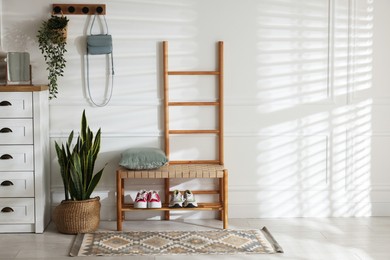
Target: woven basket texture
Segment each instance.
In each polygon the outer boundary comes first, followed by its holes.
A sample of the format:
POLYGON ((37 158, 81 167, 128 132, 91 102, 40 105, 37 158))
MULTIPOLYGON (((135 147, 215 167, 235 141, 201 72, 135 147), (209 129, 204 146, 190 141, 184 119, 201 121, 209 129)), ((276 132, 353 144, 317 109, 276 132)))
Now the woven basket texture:
POLYGON ((63 43, 67 41, 67 27, 60 29, 56 29, 52 30, 56 33, 53 33, 52 39, 51 39, 53 43, 58 44, 63 43))
POLYGON ((53 220, 56 225, 57 229, 60 233, 71 234, 84 233, 96 231, 98 229, 100 220, 100 208, 101 206, 99 197, 95 197, 95 198, 87 200, 77 201, 62 201, 60 205, 55 208, 53 214, 53 220))

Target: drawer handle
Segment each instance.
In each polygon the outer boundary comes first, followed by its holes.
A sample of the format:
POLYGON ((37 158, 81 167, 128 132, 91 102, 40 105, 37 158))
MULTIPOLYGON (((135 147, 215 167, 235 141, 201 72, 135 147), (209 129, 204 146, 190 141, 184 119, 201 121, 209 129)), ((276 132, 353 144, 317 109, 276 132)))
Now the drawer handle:
POLYGON ((0 158, 2 160, 14 159, 13 158, 11 155, 7 154, 3 154, 0 158))
POLYGON ((8 128, 9 127, 5 127, 1 129, 0 128, 0 133, 9 133, 13 132, 12 129, 8 128))
POLYGON ((10 207, 5 207, 0 211, 3 213, 7 213, 14 212, 14 210, 10 207))
POLYGON ((13 181, 6 180, 4 181, 0 184, 2 186, 12 186, 15 185, 11 182, 13 181))
POLYGON ((12 106, 12 104, 8 101, 2 101, 1 103, 0 101, 0 106, 12 106))

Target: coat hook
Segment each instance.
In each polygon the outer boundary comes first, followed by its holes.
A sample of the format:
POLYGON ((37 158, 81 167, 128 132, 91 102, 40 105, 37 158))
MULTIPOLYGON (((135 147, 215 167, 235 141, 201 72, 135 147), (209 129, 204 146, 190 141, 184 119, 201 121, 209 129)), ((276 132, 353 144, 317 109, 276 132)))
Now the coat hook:
POLYGON ((88 14, 89 10, 89 8, 88 7, 84 7, 83 6, 82 11, 84 14, 88 14))
POLYGON ((60 8, 62 7, 57 6, 56 5, 53 9, 54 14, 60 14, 62 9, 60 8))
POLYGON ((103 7, 99 6, 96 8, 96 12, 99 14, 101 14, 103 11, 103 7))
POLYGON ((93 14, 105 15, 106 13, 106 5, 104 4, 54 4, 53 3, 52 8, 54 14, 62 14, 67 15, 65 14, 80 15, 95 15, 93 14))
POLYGON ((70 13, 74 13, 75 11, 75 7, 73 6, 69 6, 68 9, 69 14, 70 13))

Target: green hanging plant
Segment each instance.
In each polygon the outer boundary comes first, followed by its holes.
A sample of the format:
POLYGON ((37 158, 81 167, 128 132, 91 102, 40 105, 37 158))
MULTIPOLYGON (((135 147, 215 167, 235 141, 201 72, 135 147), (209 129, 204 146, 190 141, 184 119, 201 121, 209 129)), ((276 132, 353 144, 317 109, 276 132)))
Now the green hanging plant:
POLYGON ((57 81, 59 77, 63 76, 64 70, 66 66, 66 59, 63 57, 66 51, 67 26, 69 21, 66 16, 52 16, 47 20, 43 21, 37 35, 39 46, 40 51, 44 56, 45 61, 47 65, 49 85, 49 99, 56 98, 58 93, 58 85, 57 81))

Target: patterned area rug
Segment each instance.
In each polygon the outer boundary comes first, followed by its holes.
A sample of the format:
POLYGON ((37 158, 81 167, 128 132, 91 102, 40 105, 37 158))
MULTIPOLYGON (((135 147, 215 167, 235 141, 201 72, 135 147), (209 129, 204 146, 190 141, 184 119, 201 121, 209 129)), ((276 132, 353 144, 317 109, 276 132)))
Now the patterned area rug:
POLYGON ((201 231, 175 231, 153 232, 101 232, 82 234, 78 234, 71 249, 70 256, 102 256, 125 255, 185 255, 208 254, 264 254, 283 253, 282 249, 266 228, 259 230, 223 230, 201 231))

